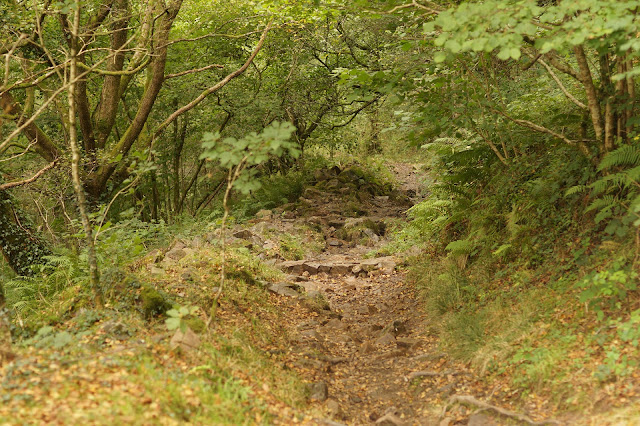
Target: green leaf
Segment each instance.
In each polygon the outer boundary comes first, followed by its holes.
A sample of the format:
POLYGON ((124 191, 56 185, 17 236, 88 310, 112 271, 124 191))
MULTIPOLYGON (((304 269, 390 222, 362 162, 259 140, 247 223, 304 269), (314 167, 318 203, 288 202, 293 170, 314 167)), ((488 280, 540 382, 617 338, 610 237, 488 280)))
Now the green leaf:
POLYGON ((438 51, 434 54, 433 58, 434 62, 439 63, 441 63, 445 61, 447 56, 445 52, 439 51, 438 51))
POLYGON ((172 317, 171 318, 167 318, 165 321, 166 326, 169 331, 178 329, 178 327, 180 327, 181 322, 183 322, 180 318, 172 317))

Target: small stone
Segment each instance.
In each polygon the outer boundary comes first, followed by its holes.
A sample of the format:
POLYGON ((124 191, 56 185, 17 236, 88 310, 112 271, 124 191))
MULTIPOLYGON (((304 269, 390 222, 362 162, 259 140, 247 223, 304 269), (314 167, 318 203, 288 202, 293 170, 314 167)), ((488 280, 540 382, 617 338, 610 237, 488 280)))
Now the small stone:
POLYGON ((309 338, 317 340, 322 340, 322 335, 318 333, 315 329, 307 329, 309 330, 304 330, 300 332, 301 337, 309 338))
POLYGON ((252 233, 252 232, 246 229, 245 229, 232 233, 233 237, 241 239, 249 240, 256 235, 252 233))
POLYGON ((323 401, 327 400, 328 396, 328 385, 323 381, 312 383, 308 386, 309 390, 309 396, 310 400, 323 402, 323 401))
POLYGON ((346 326, 340 319, 336 318, 331 318, 324 326, 327 328, 342 329, 346 328, 346 326))
POLYGON ((385 333, 377 339, 376 339, 375 343, 379 345, 383 346, 395 343, 397 341, 396 340, 393 334, 389 332, 385 333))
POLYGON ((177 261, 181 259, 187 255, 187 251, 185 249, 181 248, 174 248, 167 252, 165 256, 165 260, 170 259, 174 261, 177 261))
POLYGON ((287 297, 298 297, 301 295, 295 289, 296 285, 287 283, 284 283, 276 283, 271 285, 268 289, 272 292, 279 295, 287 297))
POLYGON ((332 399, 328 399, 326 402, 326 406, 329 413, 332 417, 337 418, 341 418, 342 416, 342 411, 339 404, 336 400, 332 399))
POLYGON ((373 344, 370 343, 372 342, 366 341, 360 346, 360 353, 364 355, 364 354, 368 354, 376 351, 376 349, 373 344))
POLYGON ((153 265, 150 265, 148 268, 151 275, 160 275, 164 273, 164 271, 163 269, 153 265))
POLYGON ((331 246, 332 247, 339 247, 343 246, 344 243, 337 239, 331 238, 327 240, 327 245, 331 246))
POLYGON ((255 215, 256 218, 264 220, 267 220, 273 217, 273 213, 271 210, 261 209, 255 215))
POLYGON ((416 347, 419 342, 419 341, 415 339, 403 338, 396 338, 396 343, 399 348, 411 348, 416 347))
POLYGON ((187 328, 186 332, 183 333, 180 329, 177 330, 171 340, 170 344, 173 349, 179 347, 184 350, 188 351, 192 350, 197 349, 200 344, 200 338, 189 328, 187 328))

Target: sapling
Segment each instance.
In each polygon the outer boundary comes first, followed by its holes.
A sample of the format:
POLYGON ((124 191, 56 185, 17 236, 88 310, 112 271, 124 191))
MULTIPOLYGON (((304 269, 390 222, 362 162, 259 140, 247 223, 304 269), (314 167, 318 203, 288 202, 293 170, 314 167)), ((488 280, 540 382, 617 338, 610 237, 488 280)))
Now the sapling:
POLYGON ((229 201, 233 188, 245 195, 260 188, 261 184, 259 180, 255 178, 257 172, 256 166, 264 163, 273 157, 279 157, 287 154, 295 158, 301 153, 298 144, 289 140, 296 128, 289 122, 273 122, 260 133, 253 132, 240 139, 229 137, 222 139, 219 133, 204 133, 202 144, 204 151, 199 158, 211 161, 217 161, 221 167, 227 169, 226 187, 223 199, 223 215, 221 223, 221 239, 222 251, 220 283, 212 304, 210 321, 214 316, 218 303, 224 288, 226 256, 226 224, 229 214, 229 201))

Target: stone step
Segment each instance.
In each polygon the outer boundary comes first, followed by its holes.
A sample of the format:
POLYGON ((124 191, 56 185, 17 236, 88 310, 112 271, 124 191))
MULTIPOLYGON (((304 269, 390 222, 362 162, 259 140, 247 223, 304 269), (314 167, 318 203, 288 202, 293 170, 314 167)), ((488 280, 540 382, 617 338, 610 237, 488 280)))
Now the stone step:
POLYGON ((306 272, 310 275, 315 275, 321 273, 325 273, 329 275, 365 275, 371 272, 379 270, 381 273, 390 274, 394 271, 396 264, 395 260, 390 256, 362 260, 357 262, 335 261, 306 260, 290 261, 286 261, 278 264, 279 267, 289 274, 300 275, 306 272))

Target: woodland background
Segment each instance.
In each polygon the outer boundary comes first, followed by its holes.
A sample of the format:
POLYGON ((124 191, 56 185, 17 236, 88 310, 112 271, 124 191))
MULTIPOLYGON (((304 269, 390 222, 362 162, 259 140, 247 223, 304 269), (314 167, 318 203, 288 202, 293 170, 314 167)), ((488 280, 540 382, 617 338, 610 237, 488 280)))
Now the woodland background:
MULTIPOLYGON (((637 86, 640 45, 640 0, 349 1, 9 0, 0 5, 2 80, 0 84, 0 248, 5 258, 0 271, 0 306, 15 348, 0 348, 5 355, 38 347, 65 348, 75 337, 64 328, 81 313, 86 329, 115 309, 144 321, 169 309, 121 298, 122 275, 153 249, 167 247, 175 238, 192 237, 249 220, 259 211, 295 202, 317 171, 356 163, 375 180, 384 181, 383 162, 403 161, 423 164, 428 196, 409 210, 407 223, 397 225, 386 251, 392 254, 419 247, 407 265, 415 285, 423 291, 425 308, 436 320, 443 349, 489 377, 507 377, 520 394, 541 393, 560 411, 584 411, 628 405, 637 392, 640 313, 637 284, 640 247, 640 141, 637 86)), ((217 382, 222 419, 233 418, 242 386, 222 379, 217 382)), ((299 243, 294 235, 288 241, 290 252, 299 243)), ((215 303, 208 299, 201 306, 206 313, 215 303)), ((232 368, 221 362, 220 378, 232 368)), ((179 324, 190 312, 175 314, 179 324)))

